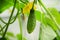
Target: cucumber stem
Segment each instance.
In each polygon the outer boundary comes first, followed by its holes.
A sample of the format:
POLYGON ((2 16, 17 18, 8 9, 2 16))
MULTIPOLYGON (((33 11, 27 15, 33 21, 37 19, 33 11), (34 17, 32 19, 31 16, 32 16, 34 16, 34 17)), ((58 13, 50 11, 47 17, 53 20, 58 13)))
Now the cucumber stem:
POLYGON ((22 35, 22 25, 20 17, 20 15, 18 15, 18 20, 20 28, 20 32, 22 35))
POLYGON ((4 23, 4 24, 8 24, 1 18, 0 17, 0 21, 4 23))
POLYGON ((22 25, 20 15, 18 15, 18 19, 20 30, 21 38, 22 40, 22 25))
POLYGON ((20 11, 18 10, 17 14, 16 14, 16 16, 12 19, 14 21, 10 22, 10 24, 14 23, 19 14, 18 12, 20 11), (14 20, 13 19, 14 19, 14 20))
POLYGON ((20 14, 22 13, 22 7, 21 10, 19 13, 18 18, 19 28, 20 28, 21 40, 22 40, 23 33, 22 32, 22 27, 21 16, 20 14))
POLYGON ((0 32, 7 26, 5 25, 4 24, 3 28, 1 28, 0 32))

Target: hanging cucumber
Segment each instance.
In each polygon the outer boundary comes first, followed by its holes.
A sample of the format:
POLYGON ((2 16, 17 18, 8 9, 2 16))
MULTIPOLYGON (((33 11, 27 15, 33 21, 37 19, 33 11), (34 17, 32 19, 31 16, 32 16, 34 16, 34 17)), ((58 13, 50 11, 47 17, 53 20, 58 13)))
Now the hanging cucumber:
POLYGON ((32 33, 35 28, 36 22, 35 13, 34 15, 34 11, 33 7, 30 11, 30 13, 27 24, 27 30, 29 34, 32 33))
POLYGON ((0 40, 8 40, 5 38, 0 38, 0 40))

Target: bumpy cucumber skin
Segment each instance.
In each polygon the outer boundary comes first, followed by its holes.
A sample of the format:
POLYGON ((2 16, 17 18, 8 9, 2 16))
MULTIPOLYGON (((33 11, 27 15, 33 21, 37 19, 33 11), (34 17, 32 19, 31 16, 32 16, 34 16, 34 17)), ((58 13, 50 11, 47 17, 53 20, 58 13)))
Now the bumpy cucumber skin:
POLYGON ((0 38, 0 40, 8 40, 5 38, 0 38))
POLYGON ((35 28, 36 24, 36 20, 35 16, 34 11, 35 10, 31 9, 30 13, 27 24, 27 30, 29 34, 32 33, 35 28))

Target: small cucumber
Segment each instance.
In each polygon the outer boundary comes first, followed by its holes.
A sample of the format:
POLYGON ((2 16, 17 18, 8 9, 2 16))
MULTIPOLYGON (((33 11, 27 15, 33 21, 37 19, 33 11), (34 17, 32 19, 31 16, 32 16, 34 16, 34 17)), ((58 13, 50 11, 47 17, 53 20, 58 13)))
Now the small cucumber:
POLYGON ((27 29, 28 33, 32 33, 35 28, 36 24, 36 20, 34 12, 34 9, 32 9, 31 8, 30 13, 27 24, 27 29))

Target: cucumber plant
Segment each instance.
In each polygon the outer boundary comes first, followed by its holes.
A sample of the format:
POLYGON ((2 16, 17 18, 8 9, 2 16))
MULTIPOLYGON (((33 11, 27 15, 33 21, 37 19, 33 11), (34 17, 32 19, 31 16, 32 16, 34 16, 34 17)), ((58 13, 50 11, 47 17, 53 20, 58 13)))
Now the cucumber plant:
POLYGON ((39 34, 38 35, 39 38, 37 40, 60 40, 60 18, 59 17, 60 17, 60 14, 59 11, 56 8, 47 8, 44 3, 42 2, 42 0, 35 0, 33 2, 30 2, 30 0, 0 0, 0 14, 1 14, 10 7, 13 6, 13 8, 10 16, 8 22, 6 22, 2 19, 2 17, 0 17, 0 22, 2 22, 3 23, 3 25, 0 23, 0 35, 1 37, 0 37, 0 40, 10 40, 9 37, 16 37, 17 38, 17 40, 29 40, 27 37, 24 37, 23 33, 22 26, 23 25, 21 21, 21 18, 22 18, 23 22, 25 20, 25 17, 27 15, 28 21, 26 20, 27 21, 27 32, 28 34, 32 34, 33 31, 33 32, 36 26, 36 22, 38 21, 38 22, 40 22, 40 28, 39 28, 40 30, 39 30, 39 34), (10 24, 13 24, 18 17, 19 26, 20 27, 20 33, 19 34, 17 34, 17 36, 14 36, 14 34, 12 32, 7 32, 8 28, 9 28, 10 24), (38 4, 40 8, 40 10, 37 10, 33 8, 35 7, 35 4, 38 4), (13 18, 14 11, 16 7, 17 11, 16 15, 13 18), (22 14, 23 16, 21 17, 21 15, 20 14, 22 14), (42 10, 44 10, 43 12, 42 10), (44 11, 46 11, 44 12, 44 11), (26 13, 25 13, 26 12, 26 13), (23 18, 24 18, 24 19, 23 18))

